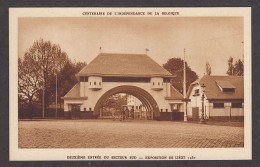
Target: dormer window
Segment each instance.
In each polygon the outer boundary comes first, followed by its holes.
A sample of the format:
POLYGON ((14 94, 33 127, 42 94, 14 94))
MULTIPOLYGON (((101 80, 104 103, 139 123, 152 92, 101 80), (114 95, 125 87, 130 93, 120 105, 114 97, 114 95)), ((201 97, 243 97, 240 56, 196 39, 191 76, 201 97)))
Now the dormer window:
POLYGON ((225 93, 235 92, 235 88, 224 88, 222 89, 224 93, 227 92, 225 93))
POLYGON ((223 80, 216 80, 216 82, 218 86, 223 93, 231 93, 235 92, 235 86, 230 83, 229 81, 223 80))

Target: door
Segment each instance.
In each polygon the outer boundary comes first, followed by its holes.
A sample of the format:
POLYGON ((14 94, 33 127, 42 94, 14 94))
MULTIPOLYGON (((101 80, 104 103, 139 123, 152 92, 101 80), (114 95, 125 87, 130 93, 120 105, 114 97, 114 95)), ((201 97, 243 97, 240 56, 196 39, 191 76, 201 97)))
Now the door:
POLYGON ((79 119, 80 117, 80 105, 74 104, 72 105, 71 118, 72 119, 79 119))
POLYGON ((199 120, 199 107, 193 107, 192 110, 192 120, 199 120))

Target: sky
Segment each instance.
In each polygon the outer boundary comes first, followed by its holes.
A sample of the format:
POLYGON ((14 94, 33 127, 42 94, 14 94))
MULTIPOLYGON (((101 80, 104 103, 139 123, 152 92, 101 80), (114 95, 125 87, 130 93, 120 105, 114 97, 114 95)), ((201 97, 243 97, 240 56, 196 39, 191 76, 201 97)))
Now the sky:
POLYGON ((149 49, 147 54, 160 65, 166 63, 168 59, 175 57, 183 58, 185 47, 186 53, 186 60, 191 69, 197 73, 200 77, 203 76, 206 70, 205 65, 207 61, 211 65, 212 75, 226 75, 227 67, 227 61, 231 55, 235 60, 243 59, 244 46, 243 44, 244 36, 243 17, 140 17, 136 18, 130 17, 107 17, 53 18, 32 18, 19 18, 18 25, 18 56, 23 57, 25 53, 36 40, 42 39, 60 45, 61 49, 66 52, 71 59, 77 61, 84 61, 88 63, 98 55, 101 47, 103 53, 122 53, 145 54, 145 48, 149 49))

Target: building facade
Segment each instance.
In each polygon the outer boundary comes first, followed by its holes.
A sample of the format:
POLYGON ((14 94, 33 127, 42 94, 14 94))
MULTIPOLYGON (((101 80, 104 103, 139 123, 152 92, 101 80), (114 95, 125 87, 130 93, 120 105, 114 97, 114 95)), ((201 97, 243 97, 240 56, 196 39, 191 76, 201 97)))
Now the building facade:
POLYGON ((177 112, 183 112, 183 96, 174 88, 170 85, 170 80, 175 78, 167 71, 148 56, 143 54, 120 54, 100 53, 96 58, 85 67, 77 74, 78 82, 63 98, 64 100, 64 114, 65 118, 73 119, 92 118, 98 118, 99 113, 101 112, 101 104, 110 96, 119 93, 124 93, 132 95, 138 98, 143 105, 146 111, 152 113, 152 119, 161 120, 172 120, 173 119, 172 111, 177 112))
POLYGON ((188 91, 187 96, 190 100, 187 106, 187 112, 188 118, 192 120, 197 120, 201 118, 202 112, 202 94, 204 93, 205 98, 204 99, 204 118, 214 120, 243 120, 244 116, 244 78, 241 76, 213 76, 205 75, 200 79, 196 81, 191 84, 188 91), (202 91, 202 87, 203 83, 205 86, 205 92, 202 91))

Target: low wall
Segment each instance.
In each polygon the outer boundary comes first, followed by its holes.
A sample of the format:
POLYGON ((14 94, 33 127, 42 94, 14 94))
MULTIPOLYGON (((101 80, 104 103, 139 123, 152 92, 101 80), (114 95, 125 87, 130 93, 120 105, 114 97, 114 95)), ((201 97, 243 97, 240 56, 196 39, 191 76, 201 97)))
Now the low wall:
POLYGON ((82 111, 78 112, 76 116, 74 116, 76 115, 72 116, 72 112, 70 111, 65 111, 64 114, 64 119, 95 119, 99 117, 95 115, 93 115, 93 111, 82 111))
POLYGON ((184 112, 160 112, 160 118, 159 116, 158 120, 163 121, 173 121, 180 120, 184 120, 184 112))

